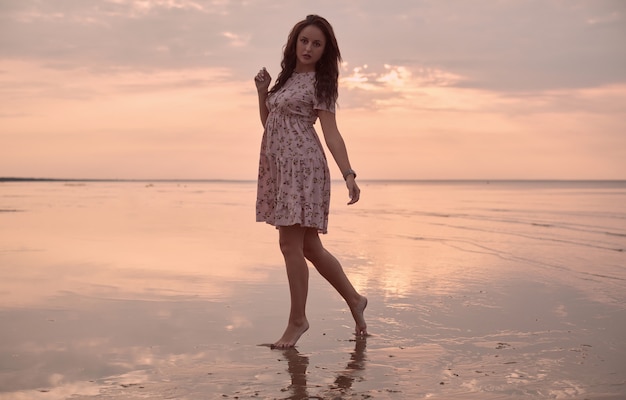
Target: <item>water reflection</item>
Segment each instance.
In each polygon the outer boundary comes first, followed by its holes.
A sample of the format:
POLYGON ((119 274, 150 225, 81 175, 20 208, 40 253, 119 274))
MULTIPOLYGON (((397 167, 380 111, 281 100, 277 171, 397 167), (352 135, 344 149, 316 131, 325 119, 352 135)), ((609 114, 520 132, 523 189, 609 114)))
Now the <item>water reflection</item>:
POLYGON ((336 353, 337 343, 352 327, 341 327, 350 316, 343 303, 319 276, 311 275, 311 313, 316 325, 302 342, 306 355, 289 349, 277 363, 275 353, 250 350, 257 342, 273 338, 288 305, 286 279, 274 229, 253 221, 254 184, 212 183, 190 185, 117 183, 68 186, 52 183, 0 186, 0 399, 15 399, 18 393, 62 399, 78 393, 85 396, 115 381, 112 398, 130 398, 129 391, 137 390, 137 397, 161 399, 169 392, 170 398, 203 399, 213 395, 306 398, 376 397, 385 399, 386 389, 400 390, 407 399, 473 392, 481 399, 499 398, 510 389, 498 386, 509 377, 534 372, 535 384, 518 380, 518 393, 570 393, 564 382, 580 382, 580 398, 619 393, 626 395, 623 339, 626 335, 625 312, 626 189, 598 191, 583 188, 578 192, 529 188, 387 184, 363 184, 365 196, 356 208, 346 208, 342 198, 345 188, 337 186, 331 231, 324 243, 338 255, 357 287, 369 296, 368 323, 377 336, 369 339, 367 358, 365 340, 355 342, 354 350, 336 353), (576 354, 595 361, 582 365, 576 354), (284 381, 285 366, 290 375, 290 383, 284 381), (155 382, 155 371, 167 371, 155 382), (417 370, 422 386, 415 386, 417 370))
POLYGON ((352 388, 353 383, 361 378, 361 373, 359 372, 365 370, 365 360, 366 362, 365 352, 367 341, 366 337, 360 337, 355 340, 355 346, 354 350, 351 354, 350 360, 347 365, 345 370, 336 377, 335 382, 336 387, 339 388, 342 394, 347 393, 348 390, 352 388))
MULTIPOLYGON (((2 184, 0 196, 0 211, 20 210, 0 213, 0 264, 7 266, 0 281, 0 302, 6 306, 39 306, 58 293, 67 291, 110 298, 119 290, 142 298, 176 294, 212 298, 230 298, 235 295, 229 282, 267 282, 270 270, 283 265, 273 228, 254 222, 250 207, 254 202, 254 183, 145 184, 129 183, 90 183, 79 186, 65 186, 60 183, 2 184), (46 281, 46 285, 32 285, 32 281, 46 281)), ((362 186, 366 195, 355 209, 343 205, 344 187, 334 186, 332 225, 325 242, 342 261, 361 292, 382 289, 386 299, 411 296, 422 291, 444 295, 456 294, 471 282, 483 283, 510 274, 520 263, 552 278, 556 275, 595 296, 621 303, 626 273, 625 264, 626 232, 623 227, 626 192, 623 188, 593 190, 582 185, 580 191, 498 185, 435 185, 367 183, 362 186)))
POLYGON ((285 399, 297 400, 309 398, 307 387, 307 369, 309 365, 309 357, 302 354, 295 348, 290 348, 283 351, 283 355, 287 361, 288 365, 288 371, 291 377, 291 384, 289 388, 291 395, 285 399))
POLYGON ((367 337, 360 337, 354 340, 355 344, 354 350, 350 354, 350 358, 344 370, 338 372, 333 384, 328 387, 324 397, 313 396, 308 392, 307 373, 307 369, 310 363, 309 357, 301 353, 295 348, 288 349, 283 351, 283 355, 288 364, 288 369, 291 379, 291 384, 288 389, 291 391, 291 395, 284 399, 293 400, 297 400, 313 398, 324 398, 339 399, 343 398, 342 396, 349 395, 354 383, 362 380, 362 373, 365 369, 366 358, 365 354, 367 343, 367 337))

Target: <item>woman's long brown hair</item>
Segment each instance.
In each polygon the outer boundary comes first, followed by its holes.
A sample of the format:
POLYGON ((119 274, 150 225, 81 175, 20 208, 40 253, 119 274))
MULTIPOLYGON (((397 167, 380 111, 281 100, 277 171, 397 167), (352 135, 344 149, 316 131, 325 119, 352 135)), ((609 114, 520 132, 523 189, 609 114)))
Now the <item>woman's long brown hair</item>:
POLYGON ((292 29, 288 37, 288 41, 284 48, 283 59, 281 62, 281 70, 274 85, 269 93, 275 93, 283 87, 295 70, 297 58, 296 51, 297 40, 302 30, 308 26, 313 25, 319 28, 323 33, 326 39, 325 48, 322 56, 316 65, 316 73, 315 92, 318 101, 330 108, 336 102, 338 95, 339 64, 342 59, 333 29, 329 22, 325 19, 317 15, 308 15, 305 19, 297 23, 292 29))

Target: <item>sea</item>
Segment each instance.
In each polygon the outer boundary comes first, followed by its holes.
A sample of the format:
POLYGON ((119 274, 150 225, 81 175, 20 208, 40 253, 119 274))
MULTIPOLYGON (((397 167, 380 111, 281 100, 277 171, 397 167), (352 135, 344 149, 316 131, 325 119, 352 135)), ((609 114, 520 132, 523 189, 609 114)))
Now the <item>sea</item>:
POLYGON ((362 180, 360 202, 349 206, 344 182, 333 182, 328 234, 320 236, 326 248, 338 259, 356 288, 370 300, 366 315, 370 337, 354 338, 350 313, 339 295, 312 268, 307 311, 311 328, 290 351, 271 350, 267 345, 282 335, 289 309, 288 287, 276 228, 255 221, 256 181, 198 180, 4 180, 0 181, 0 399, 206 399, 217 398, 340 399, 530 399, 626 399, 626 181, 424 181, 362 180))

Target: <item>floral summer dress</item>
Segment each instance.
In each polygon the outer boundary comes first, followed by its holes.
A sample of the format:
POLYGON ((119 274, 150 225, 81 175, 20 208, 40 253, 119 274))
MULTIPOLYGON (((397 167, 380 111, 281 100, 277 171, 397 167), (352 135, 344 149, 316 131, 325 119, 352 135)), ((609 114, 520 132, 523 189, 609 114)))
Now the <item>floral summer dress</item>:
POLYGON ((280 91, 269 96, 266 103, 269 111, 261 144, 256 205, 256 220, 276 226, 288 226, 296 224, 306 227, 316 228, 320 233, 326 233, 327 229, 330 199, 330 176, 326 158, 319 138, 313 126, 317 118, 317 110, 325 110, 335 112, 334 105, 329 108, 317 101, 315 94, 315 72, 303 73, 294 72, 280 91))

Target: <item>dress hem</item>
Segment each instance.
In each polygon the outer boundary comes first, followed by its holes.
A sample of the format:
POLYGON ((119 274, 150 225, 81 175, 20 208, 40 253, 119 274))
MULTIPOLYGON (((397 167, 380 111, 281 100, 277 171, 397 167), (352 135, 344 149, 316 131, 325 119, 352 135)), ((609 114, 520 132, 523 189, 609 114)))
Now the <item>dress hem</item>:
POLYGON ((328 233, 328 229, 321 228, 316 226, 310 226, 304 225, 301 223, 296 223, 288 225, 284 224, 277 224, 263 220, 257 220, 255 221, 260 223, 263 222, 278 229, 281 227, 292 226, 299 225, 305 228, 316 229, 318 233, 322 234, 326 234, 328 233))

